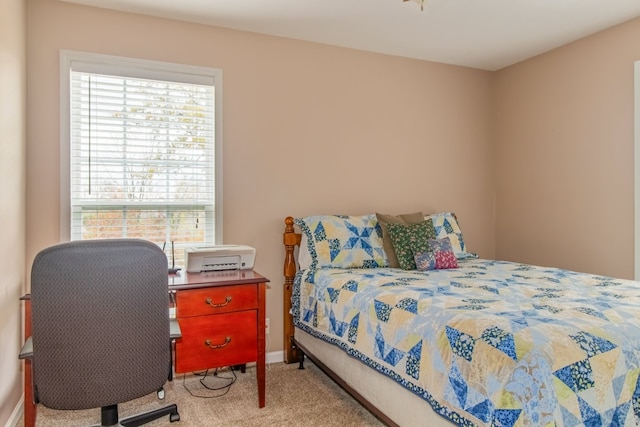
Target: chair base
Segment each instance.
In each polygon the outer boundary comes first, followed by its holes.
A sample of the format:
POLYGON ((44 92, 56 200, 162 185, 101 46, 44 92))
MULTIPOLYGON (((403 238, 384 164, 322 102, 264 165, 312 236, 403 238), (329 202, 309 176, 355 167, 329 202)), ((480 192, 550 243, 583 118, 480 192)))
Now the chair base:
POLYGON ((101 427, 112 426, 134 427, 143 425, 151 421, 155 420, 169 414, 170 422, 175 422, 180 420, 180 416, 178 412, 176 403, 163 407, 143 413, 135 415, 119 420, 117 405, 112 405, 101 408, 101 427))

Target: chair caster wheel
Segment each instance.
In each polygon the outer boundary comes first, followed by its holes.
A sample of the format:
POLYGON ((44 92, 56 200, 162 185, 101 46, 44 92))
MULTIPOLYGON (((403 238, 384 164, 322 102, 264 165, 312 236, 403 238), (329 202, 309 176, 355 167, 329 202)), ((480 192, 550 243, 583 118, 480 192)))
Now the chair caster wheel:
POLYGON ((157 397, 158 399, 163 400, 165 397, 165 391, 162 387, 161 389, 157 391, 157 397))
POLYGON ((176 422, 180 420, 180 416, 179 413, 173 413, 175 414, 170 414, 170 421, 171 423, 176 422))

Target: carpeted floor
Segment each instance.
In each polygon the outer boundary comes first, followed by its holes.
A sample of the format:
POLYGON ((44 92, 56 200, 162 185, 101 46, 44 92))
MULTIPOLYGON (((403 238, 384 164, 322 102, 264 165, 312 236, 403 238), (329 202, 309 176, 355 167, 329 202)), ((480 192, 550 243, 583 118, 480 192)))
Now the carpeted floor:
MULTIPOLYGON (((226 385, 234 375, 228 370, 220 371, 216 377, 211 372, 203 379, 204 385, 200 381, 201 377, 194 375, 176 375, 173 381, 166 384, 166 396, 164 400, 158 400, 155 393, 133 401, 120 405, 120 416, 124 417, 146 410, 172 403, 177 403, 181 421, 170 425, 178 427, 195 426, 217 427, 248 426, 383 426, 381 422, 356 402, 308 360, 304 370, 297 370, 297 364, 287 365, 283 363, 268 364, 266 374, 266 407, 258 409, 255 367, 248 367, 245 373, 235 372, 237 379, 224 395, 224 390, 213 391, 206 388, 217 388, 226 385)), ((100 419, 99 409, 79 411, 56 411, 38 405, 37 426, 63 427, 99 424, 100 419)), ((168 416, 146 425, 150 426, 169 426, 168 416)), ((21 418, 18 426, 24 425, 21 418)))

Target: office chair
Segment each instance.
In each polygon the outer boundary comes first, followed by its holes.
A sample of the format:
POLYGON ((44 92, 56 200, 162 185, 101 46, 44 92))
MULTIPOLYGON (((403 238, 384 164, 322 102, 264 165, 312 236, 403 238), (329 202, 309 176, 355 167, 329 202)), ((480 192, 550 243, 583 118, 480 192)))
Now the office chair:
POLYGON ((68 242, 44 249, 34 258, 31 274, 32 340, 20 356, 32 360, 34 400, 49 408, 75 410, 101 407, 101 426, 137 426, 166 415, 174 422, 180 419, 176 404, 119 420, 117 404, 163 390, 171 365, 171 355, 167 259, 163 251, 153 243, 137 239, 106 239, 68 242))

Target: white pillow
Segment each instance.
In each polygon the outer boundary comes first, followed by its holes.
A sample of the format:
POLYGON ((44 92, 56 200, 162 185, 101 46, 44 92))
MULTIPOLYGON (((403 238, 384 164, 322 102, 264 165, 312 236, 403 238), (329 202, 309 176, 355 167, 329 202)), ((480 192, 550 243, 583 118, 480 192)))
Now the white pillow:
POLYGON ((306 234, 302 232, 302 235, 298 253, 298 265, 300 270, 304 270, 308 269, 311 265, 312 261, 312 257, 308 249, 308 239, 306 234))

